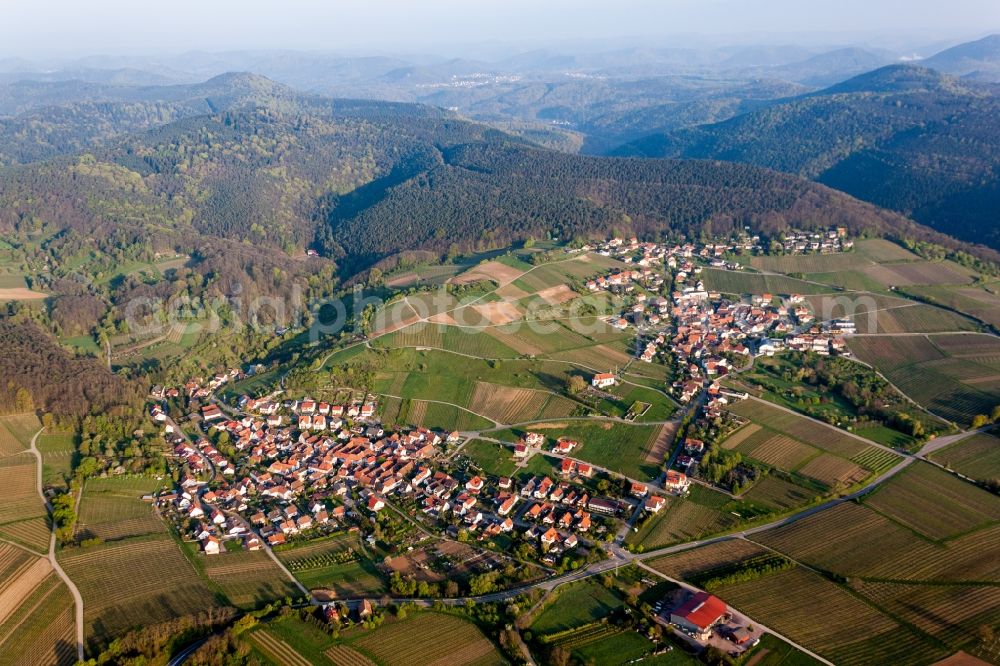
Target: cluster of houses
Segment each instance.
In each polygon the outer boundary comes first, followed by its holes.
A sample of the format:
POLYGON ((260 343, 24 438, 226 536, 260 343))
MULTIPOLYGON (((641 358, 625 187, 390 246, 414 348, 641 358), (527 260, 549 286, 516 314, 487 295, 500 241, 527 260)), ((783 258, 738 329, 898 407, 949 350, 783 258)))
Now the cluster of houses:
POLYGON ((235 476, 235 469, 227 458, 221 454, 218 450, 208 439, 200 438, 195 445, 182 438, 178 438, 172 452, 176 458, 184 463, 193 475, 200 475, 214 470, 228 477, 235 476))
POLYGON ((190 536, 200 544, 204 553, 208 555, 220 554, 224 541, 240 541, 242 547, 252 551, 259 550, 262 546, 260 537, 251 531, 241 516, 235 513, 238 509, 247 509, 246 499, 254 492, 254 483, 249 477, 231 484, 224 490, 215 491, 207 489, 207 483, 190 476, 182 479, 179 490, 160 494, 156 499, 161 511, 170 511, 178 518, 179 526, 187 529, 190 536), (233 513, 229 515, 221 508, 226 505, 231 506, 233 513))
POLYGON ((176 398, 183 394, 192 399, 203 399, 209 397, 216 391, 227 383, 241 379, 246 376, 244 372, 237 368, 232 368, 207 378, 191 378, 180 388, 174 387, 154 386, 151 390, 152 397, 157 399, 176 398))
POLYGON ((787 233, 778 240, 786 254, 795 254, 834 253, 841 252, 851 249, 854 245, 853 241, 847 238, 847 229, 843 227, 839 227, 823 231, 808 231, 794 230, 787 233))

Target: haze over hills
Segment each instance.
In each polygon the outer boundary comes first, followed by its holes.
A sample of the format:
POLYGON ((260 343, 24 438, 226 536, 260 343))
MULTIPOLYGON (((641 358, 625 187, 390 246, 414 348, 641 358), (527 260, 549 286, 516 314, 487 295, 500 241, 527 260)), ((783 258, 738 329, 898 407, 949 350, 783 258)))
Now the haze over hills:
POLYGON ((953 236, 998 246, 995 215, 1000 161, 1000 135, 996 131, 1000 100, 992 89, 964 82, 923 67, 896 65, 871 72, 834 86, 715 124, 647 137, 615 150, 616 154, 682 158, 717 159, 747 163, 803 175, 887 208, 891 208, 953 236))
POLYGON ((991 35, 977 41, 961 44, 943 51, 926 60, 925 65, 947 73, 979 80, 996 82, 1000 81, 1000 35, 991 35))

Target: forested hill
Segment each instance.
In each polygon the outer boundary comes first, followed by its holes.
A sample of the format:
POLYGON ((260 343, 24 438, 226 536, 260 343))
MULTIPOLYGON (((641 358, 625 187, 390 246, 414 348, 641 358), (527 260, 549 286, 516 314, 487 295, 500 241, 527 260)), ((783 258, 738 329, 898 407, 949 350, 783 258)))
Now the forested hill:
POLYGON ((229 73, 198 84, 162 86, 120 86, 73 81, 55 82, 24 81, 0 86, 0 166, 31 163, 113 144, 115 139, 189 118, 227 112, 265 109, 286 114, 305 114, 328 118, 335 116, 378 116, 384 119, 395 116, 443 117, 448 114, 433 107, 330 100, 299 92, 263 77, 247 73, 229 73))
POLYGON ((539 149, 482 125, 459 120, 442 111, 417 105, 295 98, 283 106, 269 93, 263 105, 183 119, 147 132, 120 138, 100 149, 0 171, 0 232, 16 237, 51 236, 46 249, 56 258, 71 256, 89 242, 109 257, 135 259, 135 253, 200 251, 220 242, 250 243, 260 252, 295 256, 316 243, 348 273, 405 250, 464 251, 504 246, 530 236, 584 237, 618 231, 645 234, 673 231, 691 234, 723 232, 746 225, 765 230, 835 223, 879 233, 921 235, 926 232, 902 219, 800 179, 749 166, 706 162, 672 162, 577 156, 539 149))
POLYGON ((1000 206, 1000 134, 996 130, 996 118, 1000 116, 1000 99, 988 88, 968 84, 925 68, 895 64, 823 90, 716 124, 647 137, 616 150, 617 155, 717 159, 763 166, 811 178, 865 200, 896 211, 958 238, 1000 247, 1000 230, 996 226, 995 212, 1000 206))
POLYGON ((552 236, 566 240, 611 234, 654 236, 675 232, 694 237, 728 233, 746 226, 769 233, 797 226, 847 225, 852 231, 901 236, 926 236, 928 230, 886 211, 793 176, 744 165, 703 161, 645 160, 576 156, 495 142, 467 144, 443 151, 434 163, 374 191, 350 195, 334 202, 328 215, 330 226, 324 241, 358 268, 413 246, 443 252, 450 248, 462 252, 508 245, 524 238, 552 236))

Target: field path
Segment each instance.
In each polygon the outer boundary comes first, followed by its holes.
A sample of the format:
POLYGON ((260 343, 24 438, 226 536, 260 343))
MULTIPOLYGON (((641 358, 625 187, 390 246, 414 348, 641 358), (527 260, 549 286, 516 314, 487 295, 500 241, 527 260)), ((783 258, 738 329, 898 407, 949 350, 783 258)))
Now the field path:
MULTIPOLYGON (((62 580, 74 598, 75 612, 76 643, 78 661, 84 661, 84 638, 83 599, 78 589, 59 564, 56 557, 56 527, 53 520, 49 549, 47 557, 52 567, 62 580)), ((43 463, 41 455, 36 445, 37 438, 43 432, 44 426, 30 440, 29 452, 36 458, 37 464, 36 485, 38 494, 51 515, 52 507, 43 490, 43 463)))

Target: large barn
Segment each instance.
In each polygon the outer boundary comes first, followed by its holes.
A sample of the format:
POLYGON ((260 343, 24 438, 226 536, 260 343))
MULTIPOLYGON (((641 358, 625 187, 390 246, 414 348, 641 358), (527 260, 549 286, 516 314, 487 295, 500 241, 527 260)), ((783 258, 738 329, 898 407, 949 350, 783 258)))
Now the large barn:
POLYGON ((727 606, 722 600, 706 592, 697 592, 671 613, 671 622, 679 627, 696 635, 701 638, 706 638, 712 629, 723 617, 727 612, 727 606))

